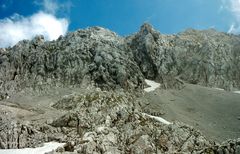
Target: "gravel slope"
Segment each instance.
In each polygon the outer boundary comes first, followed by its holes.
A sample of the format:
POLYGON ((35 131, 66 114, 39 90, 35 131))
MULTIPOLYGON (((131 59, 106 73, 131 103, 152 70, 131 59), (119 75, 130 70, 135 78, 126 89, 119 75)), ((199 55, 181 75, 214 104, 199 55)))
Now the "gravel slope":
POLYGON ((224 91, 219 90, 211 88, 207 88, 195 85, 185 84, 184 88, 180 90, 157 90, 153 92, 146 93, 143 99, 149 100, 149 105, 146 105, 145 110, 148 110, 153 113, 165 113, 162 117, 167 119, 170 121, 181 121, 197 128, 203 132, 206 136, 210 138, 221 142, 227 139, 240 137, 240 101, 240 95, 235 93, 224 91))

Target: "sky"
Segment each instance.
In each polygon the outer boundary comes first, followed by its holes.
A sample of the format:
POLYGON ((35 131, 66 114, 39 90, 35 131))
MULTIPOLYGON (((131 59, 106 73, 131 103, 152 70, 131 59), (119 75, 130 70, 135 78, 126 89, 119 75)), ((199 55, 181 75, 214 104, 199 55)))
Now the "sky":
POLYGON ((60 35, 64 35, 68 32, 93 26, 99 26, 110 29, 120 35, 125 36, 138 31, 140 26, 145 22, 152 24, 160 33, 169 34, 174 34, 183 31, 188 28, 203 29, 215 28, 216 30, 230 33, 239 34, 240 32, 240 0, 0 0, 0 47, 5 47, 12 46, 22 39, 31 39, 36 35, 44 35, 46 40, 56 40, 60 35))

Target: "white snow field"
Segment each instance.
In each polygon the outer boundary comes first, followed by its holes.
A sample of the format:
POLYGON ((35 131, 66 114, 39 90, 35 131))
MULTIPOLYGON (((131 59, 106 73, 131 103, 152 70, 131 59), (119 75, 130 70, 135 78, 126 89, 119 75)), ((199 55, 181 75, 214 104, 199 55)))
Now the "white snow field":
POLYGON ((42 147, 32 148, 16 149, 0 149, 0 154, 44 154, 48 152, 50 152, 57 149, 58 147, 62 147, 65 143, 49 142, 48 143, 44 143, 44 146, 42 147))
POLYGON ((145 87, 144 91, 149 92, 153 91, 160 86, 160 83, 158 83, 154 81, 145 79, 145 81, 147 84, 147 85, 151 86, 146 88, 145 87))

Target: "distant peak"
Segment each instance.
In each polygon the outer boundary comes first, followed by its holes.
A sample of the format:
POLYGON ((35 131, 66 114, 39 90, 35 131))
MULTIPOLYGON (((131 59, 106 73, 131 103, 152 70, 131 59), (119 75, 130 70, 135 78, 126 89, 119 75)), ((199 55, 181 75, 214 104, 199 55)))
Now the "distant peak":
POLYGON ((140 31, 141 33, 145 34, 152 33, 154 30, 151 24, 147 23, 145 23, 141 26, 140 31))
POLYGON ((45 42, 45 39, 43 35, 38 35, 34 37, 32 41, 35 43, 33 44, 41 44, 45 42))

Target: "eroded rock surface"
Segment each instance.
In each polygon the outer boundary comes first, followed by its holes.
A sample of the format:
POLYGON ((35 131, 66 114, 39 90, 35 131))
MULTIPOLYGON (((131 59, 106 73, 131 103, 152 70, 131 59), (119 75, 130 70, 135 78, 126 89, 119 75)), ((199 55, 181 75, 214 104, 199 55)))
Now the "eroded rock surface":
POLYGON ((50 125, 57 127, 75 128, 79 137, 72 141, 78 144, 75 148, 79 153, 84 153, 88 154, 93 153, 151 153, 164 152, 168 153, 181 152, 197 152, 212 145, 202 134, 191 127, 180 123, 176 123, 169 125, 157 121, 146 116, 141 109, 141 102, 137 101, 132 95, 126 93, 101 91, 94 91, 86 94, 66 96, 55 104, 53 106, 56 108, 66 110, 70 110, 70 112, 55 121, 50 125), (69 108, 73 107, 73 109, 69 108))
POLYGON ((139 65, 142 72, 146 78, 154 79, 162 82, 165 88, 181 88, 181 82, 175 79, 181 79, 186 82, 194 84, 198 84, 209 87, 218 87, 227 90, 231 90, 234 88, 239 88, 239 60, 240 40, 239 36, 236 36, 218 32, 212 29, 200 31, 190 29, 176 35, 167 35, 161 34, 155 30, 148 24, 144 24, 141 28, 140 32, 127 38, 126 39, 135 57, 135 60, 139 65))
POLYGON ((17 120, 13 118, 15 117, 11 117, 11 113, 9 112, 4 111, 0 109, 0 116, 1 114, 0 121, 0 149, 14 149, 21 148, 38 146, 40 144, 44 141, 44 137, 42 133, 36 130, 34 127, 27 124, 20 123, 16 121, 17 120))
POLYGON ((176 35, 165 35, 155 30, 148 24, 144 24, 138 33, 129 36, 124 38, 119 36, 113 32, 100 27, 95 27, 69 33, 64 37, 60 37, 56 41, 46 42, 42 36, 38 36, 31 41, 24 40, 12 47, 0 50, 0 76, 1 98, 5 98, 13 93, 27 87, 30 88, 43 90, 47 87, 55 86, 60 87, 72 86, 79 87, 83 82, 88 83, 93 82, 98 86, 104 89, 115 89, 120 87, 126 89, 134 89, 138 88, 143 89, 144 83, 144 78, 152 79, 161 82, 164 88, 181 88, 182 80, 189 83, 198 84, 205 86, 222 88, 226 90, 231 90, 235 88, 240 88, 239 69, 239 46, 240 40, 239 36, 231 35, 225 33, 221 33, 211 29, 202 31, 192 30, 190 29, 176 35))
MULTIPOLYGON (((145 153, 238 153, 240 149, 239 140, 230 140, 221 144, 210 141, 199 132, 192 127, 179 122, 167 125, 145 115, 143 109, 143 103, 138 98, 145 86, 144 79, 151 79, 161 83, 162 88, 172 88, 179 89, 183 88, 185 82, 210 87, 216 87, 228 90, 240 89, 240 74, 239 60, 240 40, 239 36, 231 35, 210 30, 200 31, 190 30, 174 35, 164 35, 157 31, 150 24, 144 24, 138 33, 123 38, 112 32, 100 27, 94 27, 83 30, 79 30, 60 37, 56 41, 46 42, 42 36, 37 36, 32 41, 24 40, 12 47, 0 50, 0 100, 8 99, 18 92, 26 93, 30 91, 37 95, 40 91, 47 93, 50 88, 82 88, 90 86, 94 87, 81 92, 69 94, 55 100, 50 108, 46 111, 54 114, 54 110, 63 111, 64 115, 55 119, 48 118, 39 120, 26 121, 18 117, 12 112, 0 110, 0 148, 15 148, 34 147, 48 141, 56 141, 66 143, 66 145, 52 153, 70 152, 87 154, 94 153, 134 153, 138 154, 145 153)), ((44 113, 38 113, 42 119, 44 113)))

